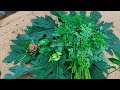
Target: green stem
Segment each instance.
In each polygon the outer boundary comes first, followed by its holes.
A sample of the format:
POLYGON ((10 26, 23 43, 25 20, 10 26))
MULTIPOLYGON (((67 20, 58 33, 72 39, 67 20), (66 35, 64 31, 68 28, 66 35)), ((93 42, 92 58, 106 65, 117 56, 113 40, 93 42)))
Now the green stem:
POLYGON ((84 71, 82 67, 82 72, 81 70, 82 75, 81 79, 84 79, 84 71))
POLYGON ((81 69, 79 67, 79 69, 80 75, 79 73, 80 76, 80 80, 81 78, 81 69))
POLYGON ((71 80, 72 78, 72 71, 71 73, 71 80))
POLYGON ((86 80, 87 79, 91 79, 91 74, 90 76, 89 68, 86 68, 85 73, 86 80))
POLYGON ((25 55, 20 59, 18 60, 20 61, 26 57, 26 55, 25 55))

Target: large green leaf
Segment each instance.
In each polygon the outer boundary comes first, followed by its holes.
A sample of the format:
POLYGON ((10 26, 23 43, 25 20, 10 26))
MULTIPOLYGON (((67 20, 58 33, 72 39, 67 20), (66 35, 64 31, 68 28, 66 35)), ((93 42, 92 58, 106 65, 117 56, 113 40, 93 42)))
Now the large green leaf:
POLYGON ((108 38, 108 40, 111 40, 111 42, 118 42, 119 40, 119 38, 114 34, 112 30, 106 30, 104 33, 104 35, 105 33, 108 38))
POLYGON ((21 46, 15 45, 10 45, 10 47, 13 52, 20 53, 24 53, 25 48, 21 46))
POLYGON ((23 40, 30 40, 31 38, 26 34, 18 34, 16 38, 16 39, 23 40))
POLYGON ((18 54, 12 51, 8 54, 10 55, 6 57, 3 61, 3 62, 7 63, 11 63, 13 60, 15 65, 16 64, 19 63, 24 56, 26 54, 22 53, 24 54, 18 54))
POLYGON ((82 16, 86 16, 86 11, 80 11, 80 15, 82 16))
POLYGON ((8 69, 10 70, 10 71, 14 73, 15 74, 5 74, 4 79, 17 79, 24 75, 28 73, 29 69, 28 68, 24 66, 20 66, 16 65, 17 66, 14 66, 8 69))
POLYGON ((14 61, 14 64, 17 64, 21 61, 27 58, 25 57, 26 55, 26 51, 29 45, 31 40, 32 40, 32 38, 25 34, 18 34, 16 38, 16 40, 11 40, 13 41, 15 45, 10 45, 10 47, 12 51, 8 53, 10 54, 5 58, 3 62, 10 63, 13 61, 14 61))
POLYGON ((31 67, 29 72, 34 74, 36 75, 32 78, 35 79, 44 79, 48 74, 52 72, 51 64, 45 64, 47 65, 42 66, 44 65, 37 67, 31 67))
POLYGON ((70 11, 70 14, 68 15, 73 16, 75 15, 75 11, 70 11))
POLYGON ((112 63, 120 66, 120 60, 113 58, 109 58, 109 59, 112 63))
POLYGON ((109 48, 111 48, 116 56, 119 58, 120 58, 119 53, 120 55, 120 46, 119 48, 120 44, 120 41, 118 37, 114 34, 112 30, 108 30, 104 33, 106 34, 108 38, 107 43, 108 41, 109 48))
POLYGON ((37 62, 36 62, 33 64, 38 66, 34 67, 33 66, 30 70, 30 72, 35 74, 36 76, 32 78, 39 79, 45 79, 43 78, 48 79, 69 79, 70 78, 70 74, 67 70, 67 66, 66 68, 63 64, 65 63, 64 60, 65 62, 65 58, 62 58, 65 57, 64 54, 61 59, 57 62, 49 62, 48 64, 48 60, 49 56, 39 55, 39 58, 37 58, 37 62), (39 65, 37 65, 38 63, 39 65))
POLYGON ((32 19, 31 22, 32 20, 32 25, 35 26, 46 29, 53 29, 55 26, 55 21, 49 16, 45 16, 45 18, 41 17, 36 17, 36 19, 32 19))
POLYGON ((115 55, 117 56, 117 58, 119 58, 120 59, 120 47, 119 46, 120 46, 120 40, 112 33, 107 34, 107 37, 108 37, 107 43, 108 42, 109 48, 111 48, 112 50, 109 49, 107 50, 110 55, 113 55, 113 52, 114 52, 115 55), (112 52, 112 51, 114 51, 112 52))
POLYGON ((106 49, 107 52, 112 56, 113 56, 113 52, 111 48, 109 47, 110 48, 106 49))
POLYGON ((38 32, 40 32, 45 30, 47 29, 43 29, 38 26, 27 26, 25 32, 27 35, 31 36, 31 34, 38 32))
POLYGON ((37 60, 31 61, 31 65, 34 67, 37 67, 42 66, 43 67, 47 65, 48 64, 46 64, 49 58, 49 56, 50 55, 46 54, 42 53, 44 54, 39 54, 36 59, 37 60))
POLYGON ((90 13, 90 17, 96 24, 98 21, 102 16, 98 11, 91 11, 90 13))
POLYGON ((103 32, 109 29, 112 25, 111 23, 106 22, 102 21, 101 23, 97 25, 97 29, 98 29, 103 32))
POLYGON ((47 30, 49 31, 44 31, 33 33, 34 34, 30 36, 34 36, 35 41, 36 40, 40 40, 39 39, 43 38, 43 37, 45 34, 47 38, 53 39, 53 35, 52 35, 54 31, 55 30, 47 30))
MULTIPOLYGON (((110 41, 108 42, 110 48, 112 48, 112 50, 114 50, 114 52, 116 52, 120 54, 120 47, 119 47, 120 46, 120 42, 116 42, 115 43, 110 41)), ((120 58, 118 57, 118 58, 120 58)), ((117 55, 118 56, 118 55, 117 55)))
MULTIPOLYGON (((16 38, 16 40, 11 40, 14 44, 22 48, 25 48, 23 47, 22 46, 22 45, 31 40, 33 40, 33 37, 31 37, 26 34, 18 34, 16 38)), ((15 45, 14 47, 16 47, 15 45)), ((13 47, 13 46, 12 45, 12 47, 13 47)), ((12 49, 12 48, 11 47, 11 49, 12 49)))
POLYGON ((64 11, 50 11, 50 13, 58 17, 61 17, 59 16, 63 15, 67 13, 64 11))
POLYGON ((40 32, 36 32, 30 35, 33 36, 34 36, 35 41, 36 40, 40 40, 38 39, 44 38, 42 37, 46 34, 42 32, 44 31, 40 32))
POLYGON ((102 71, 100 69, 93 65, 90 69, 91 78, 94 79, 107 79, 104 75, 102 71))
POLYGON ((25 56, 24 56, 21 62, 20 62, 22 66, 25 62, 26 63, 31 60, 31 56, 27 55, 25 56))
POLYGON ((15 43, 13 44, 21 45, 22 44, 21 40, 11 40, 11 42, 15 43))
POLYGON ((114 54, 116 55, 119 60, 120 60, 120 52, 117 51, 113 49, 114 54))
MULTIPOLYGON (((101 71, 106 73, 107 75, 108 73, 108 69, 107 71, 108 67, 110 70, 110 65, 109 66, 107 62, 98 61, 93 63, 95 64, 93 65, 97 65, 95 66, 101 70, 101 71)), ((111 68, 115 68, 113 67, 111 67, 111 68)))
POLYGON ((70 74, 67 70, 65 66, 61 65, 59 62, 55 62, 54 64, 53 62, 53 69, 52 73, 51 73, 45 78, 47 79, 51 78, 52 79, 70 79, 70 74))
POLYGON ((101 31, 101 32, 107 36, 107 40, 106 40, 109 46, 109 47, 106 51, 111 55, 113 55, 113 51, 115 55, 119 58, 120 58, 120 54, 119 56, 120 52, 120 47, 119 49, 120 44, 120 41, 118 37, 113 33, 113 30, 109 30, 110 26, 111 28, 111 23, 106 23, 108 22, 104 23, 104 21, 100 23, 97 27, 97 29, 101 31))
POLYGON ((11 68, 10 67, 10 72, 11 70, 14 74, 15 75, 11 74, 6 74, 4 78, 7 79, 15 79, 19 78, 25 74, 30 73, 34 74, 36 75, 32 78, 30 79, 70 79, 70 73, 67 69, 67 67, 63 65, 65 62, 66 58, 64 57, 67 57, 63 55, 61 59, 57 62, 49 62, 48 64, 49 55, 47 54, 42 54, 40 55, 39 55, 35 62, 32 62, 33 66, 29 68, 28 68, 24 66, 15 66, 11 68))

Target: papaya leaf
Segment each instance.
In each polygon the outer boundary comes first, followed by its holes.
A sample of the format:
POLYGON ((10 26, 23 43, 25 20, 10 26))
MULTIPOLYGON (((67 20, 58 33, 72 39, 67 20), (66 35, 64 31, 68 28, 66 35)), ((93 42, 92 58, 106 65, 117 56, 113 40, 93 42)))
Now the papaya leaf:
POLYGON ((110 48, 106 49, 107 52, 112 56, 113 56, 113 52, 111 48, 109 47, 110 48))
POLYGON ((51 17, 46 15, 45 18, 41 17, 37 17, 36 19, 32 19, 31 21, 33 26, 35 26, 45 29, 53 29, 55 26, 55 22, 51 17))
POLYGON ((50 13, 58 17, 61 17, 59 16, 63 15, 67 13, 64 11, 50 11, 50 13))
POLYGON ((37 26, 27 26, 25 32, 27 35, 31 36, 31 34, 38 32, 40 32, 45 30, 47 29, 43 29, 37 26))
POLYGON ((120 61, 120 53, 113 49, 114 54, 117 56, 120 61))
POLYGON ((16 39, 23 40, 30 40, 31 38, 26 34, 18 34, 16 38, 16 39))
POLYGON ((90 68, 91 78, 94 79, 107 79, 103 74, 103 72, 95 66, 93 66, 90 68))
POLYGON ((24 75, 28 73, 29 69, 28 68, 24 66, 20 66, 16 65, 17 66, 14 66, 8 69, 10 70, 10 71, 14 73, 15 74, 5 74, 4 79, 17 79, 24 75))
POLYGON ((8 63, 12 63, 10 62, 14 61, 14 64, 18 64, 24 56, 26 54, 22 53, 24 54, 20 54, 14 53, 12 50, 9 55, 9 56, 6 57, 3 61, 3 62, 8 63))
POLYGON ((68 15, 73 16, 75 15, 75 11, 70 11, 70 14, 68 15))
POLYGON ((86 11, 79 11, 81 16, 86 16, 86 11))
POLYGON ((120 60, 113 58, 108 58, 112 63, 120 66, 120 60))
MULTIPOLYGON (((106 72, 104 73, 108 74, 108 70, 106 69, 110 68, 110 65, 106 64, 108 63, 106 62, 96 61, 98 62, 94 62, 94 63, 97 67, 98 68, 103 72, 106 72)), ((112 68, 112 67, 111 66, 111 68, 112 68)), ((114 67, 113 66, 113 68, 114 68, 114 67)))
POLYGON ((31 56, 27 55, 25 56, 24 57, 20 63, 22 65, 26 63, 31 60, 31 56))
POLYGON ((90 13, 90 17, 96 24, 98 21, 102 16, 98 11, 91 11, 90 13))
POLYGON ((101 23, 97 25, 97 29, 98 29, 103 32, 109 29, 112 25, 111 23, 106 22, 102 21, 101 23))
POLYGON ((105 22, 102 26, 104 30, 110 29, 109 28, 113 25, 110 23, 105 22))
POLYGON ((32 73, 36 75, 36 76, 32 78, 34 79, 66 79, 64 78, 69 79, 70 78, 70 74, 67 70, 67 68, 63 65, 65 62, 64 58, 60 58, 62 59, 57 62, 50 62, 49 64, 48 59, 49 57, 46 53, 44 57, 44 54, 41 55, 39 55, 38 59, 37 57, 37 62, 33 65, 36 65, 38 66, 34 67, 30 68, 30 73, 32 73), (37 64, 40 64, 38 65, 37 64))
POLYGON ((11 50, 17 53, 24 53, 24 47, 15 45, 10 45, 11 50))

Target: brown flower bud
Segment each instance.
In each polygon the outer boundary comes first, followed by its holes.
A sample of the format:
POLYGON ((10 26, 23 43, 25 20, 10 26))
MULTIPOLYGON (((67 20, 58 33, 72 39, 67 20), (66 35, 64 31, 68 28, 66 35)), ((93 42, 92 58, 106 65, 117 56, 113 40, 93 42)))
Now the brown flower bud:
POLYGON ((29 47, 30 50, 36 51, 38 48, 38 46, 34 44, 30 44, 29 47))

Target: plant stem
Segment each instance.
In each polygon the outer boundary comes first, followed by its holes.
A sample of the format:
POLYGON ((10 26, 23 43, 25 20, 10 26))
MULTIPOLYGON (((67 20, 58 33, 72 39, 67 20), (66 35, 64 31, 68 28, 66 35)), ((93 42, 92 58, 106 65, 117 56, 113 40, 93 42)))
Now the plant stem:
POLYGON ((107 74, 107 78, 108 76, 108 75, 120 69, 120 67, 118 67, 118 68, 111 72, 107 74))

